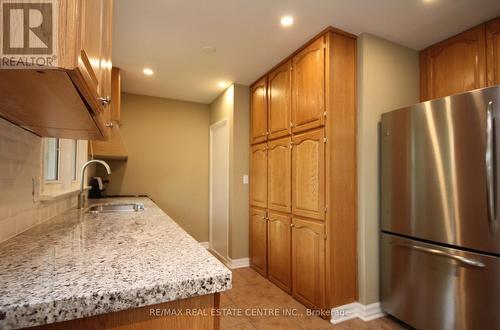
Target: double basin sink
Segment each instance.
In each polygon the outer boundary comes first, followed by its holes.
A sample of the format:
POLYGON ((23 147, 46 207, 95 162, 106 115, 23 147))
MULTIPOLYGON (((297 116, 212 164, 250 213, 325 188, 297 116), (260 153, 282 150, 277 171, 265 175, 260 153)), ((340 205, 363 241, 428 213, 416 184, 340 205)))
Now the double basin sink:
POLYGON ((119 204, 102 204, 94 205, 89 208, 87 212, 94 214, 105 213, 112 213, 135 212, 144 211, 144 204, 140 203, 121 203, 119 204))

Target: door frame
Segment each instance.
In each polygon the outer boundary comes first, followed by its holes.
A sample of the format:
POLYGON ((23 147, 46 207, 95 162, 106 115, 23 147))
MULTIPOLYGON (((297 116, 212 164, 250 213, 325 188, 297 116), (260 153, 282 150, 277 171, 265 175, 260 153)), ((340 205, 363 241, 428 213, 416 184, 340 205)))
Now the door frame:
POLYGON ((210 251, 215 254, 229 264, 230 259, 229 256, 229 190, 230 186, 229 165, 229 122, 227 118, 221 120, 209 126, 209 132, 210 135, 209 140, 209 241, 208 243, 210 251), (227 255, 225 256, 219 254, 219 252, 212 249, 212 224, 213 220, 212 209, 213 195, 212 197, 213 179, 212 175, 213 165, 213 130, 222 126, 226 126, 227 133, 228 139, 228 146, 227 153, 226 157, 228 166, 227 177, 227 188, 228 196, 226 213, 227 217, 227 231, 226 235, 227 247, 227 255))

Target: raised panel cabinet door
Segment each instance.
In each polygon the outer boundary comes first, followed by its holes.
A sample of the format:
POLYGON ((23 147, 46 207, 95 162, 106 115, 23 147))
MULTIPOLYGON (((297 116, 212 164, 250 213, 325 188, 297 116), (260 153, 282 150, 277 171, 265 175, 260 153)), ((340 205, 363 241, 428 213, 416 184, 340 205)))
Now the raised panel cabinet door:
POLYGON ((92 83, 89 87, 93 90, 91 91, 100 97, 105 97, 102 93, 104 91, 103 80, 106 76, 105 69, 106 71, 105 54, 108 46, 105 39, 107 30, 103 24, 106 21, 108 12, 106 7, 108 2, 107 0, 86 0, 81 2, 82 6, 81 27, 81 52, 80 56, 82 64, 85 68, 84 72, 92 83))
POLYGON ((297 132, 324 125, 325 99, 325 46, 324 37, 321 37, 308 46, 299 53, 293 57, 292 64, 292 132, 297 132))
POLYGON ((288 61, 269 74, 269 85, 268 89, 269 93, 268 102, 269 106, 268 117, 268 121, 269 139, 277 138, 291 134, 291 69, 292 71, 291 61, 288 61))
POLYGON ((325 233, 324 224, 311 221, 293 218, 292 231, 292 295, 305 305, 311 308, 324 308, 325 302, 325 233))
POLYGON ((292 137, 292 214, 320 220, 324 220, 325 216, 325 138, 323 128, 295 135, 292 137))
POLYGON ((262 142, 267 140, 268 129, 267 124, 267 76, 256 83, 251 87, 251 93, 250 97, 251 107, 251 143, 257 143, 262 142))
POLYGON ((291 218, 289 215, 285 215, 273 212, 268 212, 268 276, 269 280, 285 291, 291 294, 291 218))
POLYGON ((268 208, 272 210, 279 211, 286 213, 291 213, 291 137, 269 141, 268 144, 268 208))
POLYGON ((263 276, 266 277, 267 275, 267 222, 266 211, 254 208, 250 208, 250 260, 251 266, 263 276))
MULTIPOLYGON (((100 73, 100 77, 98 77, 98 94, 99 96, 112 102, 111 92, 112 88, 112 64, 111 66, 112 61, 111 57, 112 53, 112 12, 113 14, 112 0, 102 0, 103 15, 102 20, 102 41, 100 73)), ((103 107, 103 111, 101 114, 103 122, 108 126, 106 127, 107 131, 106 135, 109 136, 112 134, 112 129, 109 125, 112 120, 112 114, 111 103, 109 103, 103 107)))
POLYGON ((267 143, 260 143, 262 144, 255 145, 251 147, 250 168, 250 205, 266 208, 267 206, 267 143))
POLYGON ((426 50, 427 61, 426 65, 427 69, 427 98, 432 99, 451 95, 468 91, 486 86, 485 41, 485 26, 481 25, 435 45, 426 50))
MULTIPOLYGON (((113 0, 102 0, 103 4, 102 35, 101 65, 101 74, 99 86, 100 91, 100 95, 105 98, 109 98, 111 101, 112 85, 112 31, 113 9, 113 0)), ((109 116, 111 121, 111 111, 109 105, 107 109, 110 114, 109 116)))
POLYGON ((492 86, 500 84, 500 17, 486 23, 486 46, 487 68, 487 80, 488 86, 492 86))

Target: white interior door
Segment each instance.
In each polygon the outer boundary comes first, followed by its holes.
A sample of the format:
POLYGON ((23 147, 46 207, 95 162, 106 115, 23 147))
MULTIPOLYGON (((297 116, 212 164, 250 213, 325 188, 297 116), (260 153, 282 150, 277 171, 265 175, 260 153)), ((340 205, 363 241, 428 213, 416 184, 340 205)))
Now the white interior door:
POLYGON ((210 216, 209 248, 223 258, 228 259, 229 202, 229 133, 227 119, 214 124, 210 128, 210 216))

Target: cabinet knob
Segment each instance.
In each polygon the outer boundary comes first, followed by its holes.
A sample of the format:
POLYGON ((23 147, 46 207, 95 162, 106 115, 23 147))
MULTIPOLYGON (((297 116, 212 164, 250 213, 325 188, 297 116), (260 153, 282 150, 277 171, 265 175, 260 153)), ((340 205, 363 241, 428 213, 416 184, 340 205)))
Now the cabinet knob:
POLYGON ((99 100, 103 106, 108 106, 111 102, 110 97, 108 96, 104 97, 100 97, 99 100))
POLYGON ((296 226, 292 223, 291 225, 290 223, 290 227, 294 228, 292 227, 296 226))
POLYGON ((109 123, 105 123, 105 127, 112 128, 113 128, 113 122, 107 122, 109 123))

